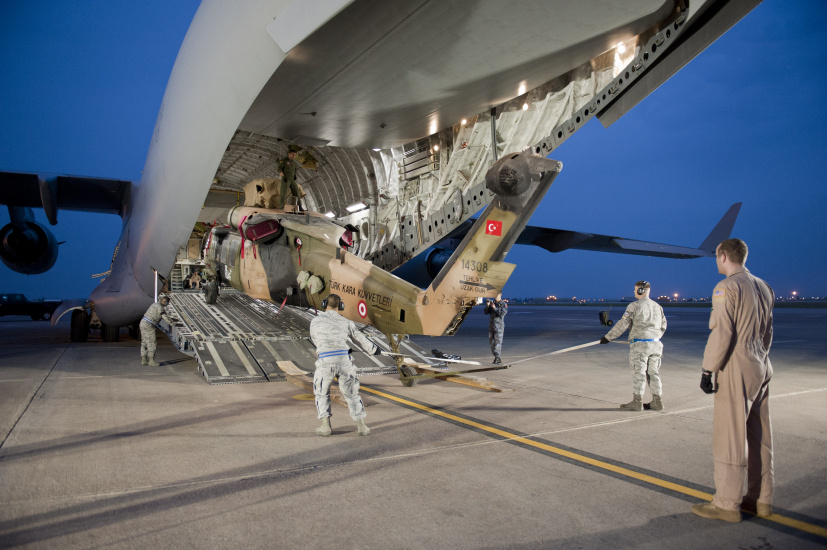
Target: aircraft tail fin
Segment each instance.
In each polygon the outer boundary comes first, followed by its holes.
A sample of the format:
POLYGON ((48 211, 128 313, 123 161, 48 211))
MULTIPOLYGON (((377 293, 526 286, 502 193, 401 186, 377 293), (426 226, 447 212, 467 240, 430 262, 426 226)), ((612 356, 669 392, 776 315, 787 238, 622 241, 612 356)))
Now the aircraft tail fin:
POLYGON ((503 261, 562 167, 558 161, 522 153, 509 155, 499 160, 486 174, 486 185, 494 194, 493 198, 428 288, 424 292, 420 314, 426 335, 452 335, 479 297, 494 297, 502 291, 515 266, 503 261))
POLYGON ((699 249, 710 252, 713 256, 718 245, 723 241, 729 238, 740 210, 743 203, 739 202, 732 205, 709 234, 699 247, 699 249))

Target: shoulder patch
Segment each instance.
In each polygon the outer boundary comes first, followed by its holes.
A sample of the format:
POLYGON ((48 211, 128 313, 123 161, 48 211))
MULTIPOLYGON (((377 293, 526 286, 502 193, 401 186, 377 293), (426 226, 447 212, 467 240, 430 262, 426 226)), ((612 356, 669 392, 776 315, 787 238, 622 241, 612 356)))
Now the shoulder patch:
POLYGON ((726 295, 726 290, 724 289, 715 289, 713 294, 713 298, 724 298, 726 295))

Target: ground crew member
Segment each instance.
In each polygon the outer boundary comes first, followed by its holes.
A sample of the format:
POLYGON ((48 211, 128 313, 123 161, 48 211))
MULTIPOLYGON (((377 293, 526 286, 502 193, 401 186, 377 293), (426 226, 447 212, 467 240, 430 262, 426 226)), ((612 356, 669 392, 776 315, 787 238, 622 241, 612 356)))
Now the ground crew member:
POLYGON ((348 337, 352 338, 367 352, 376 355, 381 354, 381 349, 362 334, 353 322, 337 313, 345 307, 338 295, 330 294, 323 303, 325 310, 312 320, 310 327, 310 337, 316 348, 318 359, 315 364, 314 383, 314 395, 319 418, 323 422, 316 432, 320 436, 329 436, 333 432, 330 424, 331 408, 329 392, 334 378, 338 376, 339 389, 347 402, 351 418, 356 422, 359 436, 369 435, 370 430, 365 423, 366 412, 359 394, 360 383, 356 375, 356 371, 349 353, 348 337))
POLYGON ((155 330, 159 321, 163 317, 169 321, 164 308, 169 304, 169 297, 165 295, 161 295, 158 302, 151 304, 145 313, 139 325, 141 334, 141 364, 156 367, 160 365, 155 360, 157 343, 155 330))
POLYGON ((496 297, 494 302, 488 300, 484 309, 484 313, 489 315, 489 340, 492 353, 494 356, 493 364, 501 364, 501 360, 500 356, 504 332, 504 318, 507 313, 508 304, 502 300, 502 295, 500 292, 496 297))
POLYGON ((713 449, 715 492, 712 502, 692 506, 692 512, 700 517, 736 522, 741 520, 741 509, 763 517, 770 516, 774 482, 772 441, 769 402, 769 384, 773 370, 768 356, 773 336, 772 315, 775 294, 766 282, 750 274, 745 265, 748 247, 741 239, 727 239, 716 248, 716 261, 719 273, 726 276, 714 289, 709 327, 711 331, 703 356, 701 388, 705 393, 715 393, 713 419, 713 449), (747 492, 743 495, 745 475, 747 479, 747 492), (717 389, 713 387, 713 375, 717 380, 717 389))
POLYGON ((635 295, 638 300, 629 305, 620 321, 600 340, 600 344, 607 344, 621 335, 628 327, 630 347, 629 362, 633 380, 633 398, 631 402, 619 406, 622 410, 643 411, 642 399, 648 382, 653 397, 650 406, 650 410, 663 410, 662 385, 659 373, 661 363, 663 346, 660 339, 666 331, 667 323, 662 307, 650 298, 650 282, 638 281, 635 285, 635 295))
POLYGON ((279 175, 282 179, 279 196, 281 208, 285 209, 288 197, 293 196, 298 202, 299 196, 299 192, 296 180, 296 173, 299 165, 294 161, 297 151, 289 150, 286 158, 282 159, 278 166, 279 175))

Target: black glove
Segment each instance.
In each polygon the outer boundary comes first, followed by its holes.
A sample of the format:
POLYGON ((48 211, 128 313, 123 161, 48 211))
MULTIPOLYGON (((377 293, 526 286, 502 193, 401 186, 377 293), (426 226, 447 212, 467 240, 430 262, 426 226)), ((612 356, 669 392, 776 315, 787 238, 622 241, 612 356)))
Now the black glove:
POLYGON ((353 354, 354 350, 352 349, 348 349, 348 353, 349 355, 353 354))
POLYGON ((715 393, 718 389, 714 387, 713 380, 713 373, 710 371, 702 370, 702 375, 700 384, 700 388, 704 393, 709 394, 715 393))
POLYGON ((376 346, 376 349, 373 355, 381 355, 382 353, 382 349, 378 346, 376 346))
POLYGON ((602 344, 607 344, 611 341, 604 336, 605 337, 602 337, 599 343, 602 344))

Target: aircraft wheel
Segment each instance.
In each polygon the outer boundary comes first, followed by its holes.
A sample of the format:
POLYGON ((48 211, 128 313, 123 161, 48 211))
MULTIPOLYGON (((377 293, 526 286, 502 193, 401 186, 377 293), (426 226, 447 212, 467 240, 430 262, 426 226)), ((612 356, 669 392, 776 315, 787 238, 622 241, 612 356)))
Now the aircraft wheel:
POLYGON ((104 342, 117 342, 119 338, 120 327, 108 325, 102 322, 101 327, 101 335, 104 342))
POLYGON ((218 286, 217 282, 209 282, 203 286, 205 298, 205 302, 208 304, 215 304, 217 300, 219 292, 218 291, 218 286))
POLYGON ((52 316, 52 313, 48 312, 44 312, 41 316, 41 320, 50 320, 52 316))
MULTIPOLYGON (((400 370, 404 376, 413 376, 417 374, 416 370, 409 366, 402 366, 400 370)), ((401 381, 404 387, 412 387, 416 385, 419 379, 402 379, 401 381)))
POLYGON ((613 321, 612 320, 608 320, 607 322, 607 326, 611 326, 613 325, 613 321))
POLYGON ((82 310, 74 310, 72 313, 70 329, 70 340, 73 342, 86 342, 88 339, 90 317, 86 311, 81 309, 82 310))
POLYGON ((128 330, 130 336, 134 339, 140 341, 141 339, 140 325, 140 321, 136 321, 129 325, 128 330))

